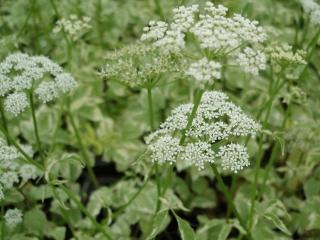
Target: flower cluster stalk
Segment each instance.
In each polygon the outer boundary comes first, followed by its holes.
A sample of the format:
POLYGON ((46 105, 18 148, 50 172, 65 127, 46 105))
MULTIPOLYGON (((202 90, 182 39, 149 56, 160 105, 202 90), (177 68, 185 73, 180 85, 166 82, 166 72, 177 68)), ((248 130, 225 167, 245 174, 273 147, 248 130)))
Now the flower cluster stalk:
POLYGON ((77 141, 79 145, 82 156, 85 162, 86 167, 89 175, 89 177, 95 188, 97 188, 99 187, 99 183, 95 175, 90 163, 89 157, 86 150, 81 137, 77 126, 76 125, 75 121, 71 112, 69 108, 67 115, 68 114, 70 121, 71 125, 76 137, 77 141))

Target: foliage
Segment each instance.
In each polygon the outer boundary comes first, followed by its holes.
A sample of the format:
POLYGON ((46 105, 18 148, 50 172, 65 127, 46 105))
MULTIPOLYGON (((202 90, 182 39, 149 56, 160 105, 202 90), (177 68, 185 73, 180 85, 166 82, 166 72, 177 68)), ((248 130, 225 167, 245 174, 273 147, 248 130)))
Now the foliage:
POLYGON ((241 0, 237 1, 219 0, 207 2, 203 0, 99 0, 85 1, 29 0, 2 0, 0 6, 0 209, 0 240, 67 239, 164 239, 203 240, 220 239, 318 239, 320 234, 320 150, 318 145, 320 129, 319 72, 320 2, 315 0, 241 0))

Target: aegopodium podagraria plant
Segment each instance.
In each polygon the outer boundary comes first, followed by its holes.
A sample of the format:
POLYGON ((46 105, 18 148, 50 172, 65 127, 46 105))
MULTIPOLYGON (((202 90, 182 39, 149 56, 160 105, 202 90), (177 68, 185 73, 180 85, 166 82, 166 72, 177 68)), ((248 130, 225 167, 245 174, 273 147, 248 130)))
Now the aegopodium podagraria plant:
POLYGON ((52 101, 74 89, 76 85, 76 82, 72 76, 68 73, 64 72, 62 68, 48 58, 43 56, 28 56, 27 54, 19 53, 8 55, 0 64, 0 97, 4 99, 4 109, 15 117, 22 113, 25 109, 31 106, 32 107, 33 96, 35 95, 40 102, 45 103, 52 101))
POLYGON ((246 167, 250 164, 246 146, 234 142, 236 138, 248 136, 254 136, 260 128, 259 124, 242 112, 240 108, 230 102, 227 95, 221 92, 212 91, 204 93, 191 126, 186 132, 183 131, 187 128, 188 120, 193 108, 193 104, 184 104, 174 109, 165 122, 160 125, 160 129, 149 135, 146 139, 151 156, 152 161, 162 163, 166 162, 173 164, 180 161, 186 166, 195 166, 200 170, 204 169, 206 163, 216 163, 222 166, 222 169, 236 173, 246 167), (186 138, 183 144, 179 141, 185 133, 186 138))

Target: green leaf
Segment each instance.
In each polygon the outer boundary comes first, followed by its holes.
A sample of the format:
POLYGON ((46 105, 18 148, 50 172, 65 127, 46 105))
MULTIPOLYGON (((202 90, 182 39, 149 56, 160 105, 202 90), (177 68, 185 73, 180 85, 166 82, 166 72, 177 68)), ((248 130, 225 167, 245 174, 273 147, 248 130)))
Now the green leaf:
POLYGON ((274 214, 269 212, 270 213, 265 213, 263 216, 267 219, 271 221, 276 227, 284 233, 290 236, 291 236, 291 233, 287 228, 283 222, 279 217, 274 214))
POLYGON ((46 228, 47 220, 45 214, 40 209, 36 207, 26 213, 24 217, 24 225, 28 232, 34 234, 38 236, 42 236, 46 228))
POLYGON ((181 218, 173 211, 172 211, 177 221, 181 238, 183 240, 195 240, 196 238, 196 236, 193 229, 191 227, 188 222, 181 218))
POLYGON ((155 238, 159 233, 163 231, 169 222, 170 221, 169 217, 168 212, 166 209, 165 211, 161 211, 157 213, 153 220, 152 227, 152 231, 148 237, 146 238, 147 240, 155 238))
POLYGON ((226 240, 228 236, 231 231, 231 227, 232 228, 230 225, 226 224, 225 224, 223 225, 222 226, 222 227, 219 233, 219 235, 217 240, 226 240))
POLYGON ((49 237, 51 237, 56 240, 63 240, 65 239, 66 229, 65 227, 55 227, 51 229, 50 229, 48 233, 46 235, 49 237))

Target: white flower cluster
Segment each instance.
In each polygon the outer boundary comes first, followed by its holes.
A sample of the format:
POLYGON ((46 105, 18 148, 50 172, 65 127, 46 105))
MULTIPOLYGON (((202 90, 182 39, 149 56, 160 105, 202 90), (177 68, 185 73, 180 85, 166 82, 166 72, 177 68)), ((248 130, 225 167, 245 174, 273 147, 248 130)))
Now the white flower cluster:
POLYGON ((211 91, 203 94, 202 98, 195 117, 190 128, 186 133, 186 145, 179 145, 179 141, 186 126, 194 104, 185 104, 180 106, 173 110, 171 116, 168 117, 165 122, 161 124, 160 129, 149 135, 146 140, 153 161, 161 162, 168 162, 172 163, 179 159, 187 163, 187 165, 194 165, 203 170, 205 163, 211 163, 216 159, 220 159, 222 168, 236 172, 249 165, 248 156, 246 152, 246 147, 239 144, 230 143, 235 137, 246 136, 254 136, 260 128, 259 124, 249 117, 238 107, 228 100, 228 96, 221 92, 211 91), (214 151, 215 145, 221 145, 217 154, 214 151))
POLYGON ((228 51, 239 46, 244 43, 249 43, 253 44, 265 42, 266 38, 266 34, 263 29, 259 26, 257 21, 250 21, 249 19, 245 18, 239 14, 235 14, 231 17, 228 17, 227 14, 228 9, 221 5, 215 6, 210 2, 206 2, 205 13, 199 15, 199 20, 190 30, 197 38, 200 44, 203 49, 207 49, 215 51, 228 51))
MULTIPOLYGON (((35 179, 38 176, 37 169, 32 165, 22 162, 18 153, 14 147, 8 146, 4 140, 0 138, 0 201, 5 197, 5 190, 12 188, 15 184, 21 182, 19 181, 25 182, 31 179, 35 179)), ((30 150, 28 146, 23 146, 23 149, 27 152, 32 156, 34 154, 30 154, 30 150)))
POLYGON ((217 155, 221 158, 222 162, 222 168, 225 170, 229 170, 236 173, 241 170, 245 167, 247 167, 250 165, 249 158, 246 147, 240 144, 238 144, 230 143, 230 144, 223 146, 220 147, 217 155))
POLYGON ((21 210, 14 208, 16 209, 8 209, 5 214, 4 217, 5 222, 8 227, 12 229, 13 228, 17 226, 17 225, 23 221, 23 215, 21 211, 21 210))
POLYGON ((207 58, 203 58, 198 61, 194 63, 191 64, 188 69, 185 73, 195 78, 196 80, 197 85, 202 89, 203 89, 208 85, 213 85, 215 79, 220 79, 221 77, 221 64, 217 62, 213 61, 209 61, 207 58))
POLYGON ((151 41, 153 45, 167 51, 183 51, 188 49, 189 44, 186 43, 187 40, 193 42, 200 51, 202 55, 206 56, 190 66, 187 71, 187 75, 195 76, 196 80, 201 81, 200 88, 207 82, 220 78, 219 64, 211 60, 221 56, 228 56, 232 59, 236 59, 235 62, 246 72, 257 75, 260 70, 265 70, 266 66, 266 58, 263 52, 252 48, 262 48, 261 44, 265 42, 267 38, 266 32, 256 21, 252 21, 238 14, 228 16, 228 9, 221 5, 215 5, 211 2, 206 2, 205 7, 201 10, 197 4, 189 6, 182 6, 173 10, 173 19, 171 23, 151 21, 148 27, 144 27, 144 32, 141 37, 141 41, 151 41), (212 73, 208 72, 212 69, 212 73), (249 44, 251 48, 247 47, 249 44))
POLYGON ((142 41, 149 40, 154 41, 155 46, 160 46, 171 47, 175 44, 175 50, 185 46, 185 36, 187 32, 193 33, 200 44, 201 48, 217 51, 232 49, 239 46, 244 43, 249 43, 253 44, 265 42, 266 38, 266 32, 259 26, 257 21, 250 21, 239 14, 235 14, 231 17, 227 16, 228 9, 221 5, 215 6, 212 2, 207 2, 203 12, 200 12, 199 7, 197 4, 186 7, 182 6, 173 10, 174 15, 173 20, 170 24, 163 22, 150 21, 149 27, 144 28, 144 33, 141 38, 142 41))
POLYGON ((48 58, 43 56, 29 56, 26 54, 17 53, 7 56, 0 64, 0 96, 5 98, 4 104, 6 110, 16 116, 25 110, 29 105, 27 93, 34 91, 41 102, 45 103, 55 99, 62 94, 69 92, 76 86, 76 82, 70 74, 64 72, 62 68, 48 58), (53 77, 53 80, 48 79, 53 77))
POLYGON ((304 12, 310 16, 310 22, 315 25, 319 25, 320 23, 320 4, 318 3, 314 0, 300 0, 301 4, 303 8, 304 12))
POLYGON ((174 14, 172 23, 168 24, 159 20, 158 22, 152 21, 149 22, 149 26, 144 28, 144 32, 141 37, 141 40, 144 41, 149 40, 154 41, 154 45, 160 47, 160 46, 170 51, 177 51, 185 46, 185 35, 188 31, 194 24, 196 16, 195 15, 199 10, 197 5, 193 5, 188 7, 183 6, 173 9, 174 14))
POLYGON ((255 51, 251 48, 247 46, 244 50, 237 55, 236 61, 239 65, 239 66, 243 67, 244 72, 251 73, 249 74, 257 75, 259 74, 259 70, 265 70, 266 68, 266 58, 265 54, 259 51, 255 51))
POLYGON ((86 16, 82 18, 77 17, 79 16, 73 15, 69 15, 71 16, 67 19, 63 18, 57 21, 55 26, 53 30, 54 33, 64 32, 70 36, 74 41, 78 39, 81 33, 82 33, 91 28, 91 25, 89 24, 91 20, 91 18, 86 16))
POLYGON ((286 64, 284 65, 293 64, 298 64, 302 65, 307 64, 306 60, 305 59, 306 55, 306 51, 302 50, 298 50, 295 52, 293 52, 292 46, 283 43, 281 44, 277 44, 275 43, 271 45, 272 46, 266 48, 266 52, 271 60, 272 61, 278 64, 286 64))
POLYGON ((101 69, 100 74, 103 77, 113 79, 121 82, 131 87, 139 87, 143 86, 150 80, 154 80, 160 77, 162 74, 170 72, 177 72, 184 68, 182 58, 177 57, 177 55, 149 45, 142 44, 141 42, 137 42, 109 54, 106 58, 107 62, 105 66, 101 69))

